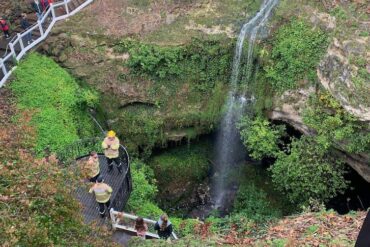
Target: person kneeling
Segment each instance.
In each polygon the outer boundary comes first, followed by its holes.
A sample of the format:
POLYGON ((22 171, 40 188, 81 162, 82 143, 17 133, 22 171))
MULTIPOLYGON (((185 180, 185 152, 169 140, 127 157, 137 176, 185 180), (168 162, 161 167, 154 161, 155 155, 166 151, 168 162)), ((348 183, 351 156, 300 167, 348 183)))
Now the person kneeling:
POLYGON ((164 213, 156 223, 154 229, 158 231, 157 232, 160 238, 163 239, 167 239, 171 236, 172 232, 173 231, 171 222, 169 220, 167 215, 165 214, 164 213))
POLYGON ((136 220, 135 225, 135 229, 137 233, 137 236, 143 238, 141 239, 145 239, 146 237, 146 232, 148 231, 148 227, 146 223, 145 223, 143 218, 139 217, 136 220))

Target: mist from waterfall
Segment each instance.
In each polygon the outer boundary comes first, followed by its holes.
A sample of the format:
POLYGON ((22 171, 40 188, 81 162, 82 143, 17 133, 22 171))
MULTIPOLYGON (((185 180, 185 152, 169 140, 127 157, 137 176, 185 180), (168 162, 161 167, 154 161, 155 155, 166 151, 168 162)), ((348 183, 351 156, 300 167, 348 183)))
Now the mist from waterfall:
POLYGON ((228 183, 226 176, 229 171, 233 169, 234 164, 238 161, 242 160, 245 156, 245 149, 241 142, 239 132, 236 127, 236 124, 246 110, 248 103, 254 100, 252 96, 246 96, 248 84, 251 78, 253 66, 253 55, 255 42, 262 29, 264 28, 274 8, 278 3, 279 0, 264 0, 257 14, 243 26, 238 37, 233 60, 231 80, 231 86, 225 107, 226 110, 220 125, 216 142, 215 165, 215 174, 212 183, 214 206, 216 208, 222 208, 225 203, 225 199, 228 183), (243 49, 244 43, 247 38, 249 38, 245 69, 242 72, 240 67, 243 56, 243 49), (239 89, 241 84, 243 87, 239 89))

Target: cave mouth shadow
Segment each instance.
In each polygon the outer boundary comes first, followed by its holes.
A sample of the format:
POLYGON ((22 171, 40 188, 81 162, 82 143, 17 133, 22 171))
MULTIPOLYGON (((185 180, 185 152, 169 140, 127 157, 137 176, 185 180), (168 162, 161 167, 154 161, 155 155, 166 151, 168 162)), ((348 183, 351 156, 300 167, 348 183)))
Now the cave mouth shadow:
POLYGON ((370 183, 364 179, 352 168, 347 164, 346 164, 348 172, 344 176, 346 180, 350 182, 350 183, 346 191, 342 194, 338 195, 329 201, 326 205, 327 209, 332 209, 341 214, 346 214, 352 211, 366 211, 370 206, 370 183))
MULTIPOLYGON (((370 183, 368 182, 352 168, 349 164, 345 164, 347 172, 343 178, 351 183, 343 194, 340 194, 328 201, 325 205, 327 210, 332 209, 341 214, 346 214, 352 211, 366 211, 370 206, 370 183)), ((286 128, 287 135, 281 139, 285 146, 286 145, 290 144, 292 137, 299 139, 303 134, 297 130, 292 126, 282 121, 275 120, 271 122, 276 125, 284 125, 286 128)), ((276 160, 272 158, 264 158, 261 163, 266 168, 270 167, 276 160)))

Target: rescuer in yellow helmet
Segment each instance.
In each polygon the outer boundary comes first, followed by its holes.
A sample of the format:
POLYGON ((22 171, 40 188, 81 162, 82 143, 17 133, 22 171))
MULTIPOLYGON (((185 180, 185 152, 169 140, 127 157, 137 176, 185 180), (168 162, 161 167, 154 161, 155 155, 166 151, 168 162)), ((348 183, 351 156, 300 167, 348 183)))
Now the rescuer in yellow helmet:
POLYGON ((94 193, 95 195, 96 201, 98 202, 99 206, 99 213, 102 218, 105 216, 105 212, 106 212, 105 208, 109 209, 110 203, 110 198, 113 190, 112 189, 108 184, 104 183, 102 178, 100 175, 97 179, 95 184, 90 188, 89 193, 94 193))
POLYGON ((104 149, 104 153, 107 160, 108 168, 108 172, 111 172, 113 168, 113 161, 114 161, 116 165, 119 172, 122 173, 123 169, 121 161, 119 157, 119 150, 120 142, 116 134, 113 130, 108 131, 108 132, 106 137, 102 143, 102 148, 104 149))

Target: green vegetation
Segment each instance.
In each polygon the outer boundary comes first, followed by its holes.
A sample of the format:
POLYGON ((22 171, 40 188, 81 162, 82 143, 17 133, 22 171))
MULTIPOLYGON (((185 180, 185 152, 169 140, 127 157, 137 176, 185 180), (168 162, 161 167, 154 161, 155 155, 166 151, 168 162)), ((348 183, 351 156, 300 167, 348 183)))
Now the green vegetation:
POLYGON ((31 125, 34 126, 37 132, 37 137, 35 149, 38 154, 42 154, 45 148, 49 147, 51 151, 60 151, 67 145, 72 143, 80 138, 93 135, 93 127, 91 122, 85 111, 86 107, 95 105, 98 98, 96 94, 90 91, 84 90, 78 86, 77 81, 63 69, 57 65, 54 61, 47 57, 35 54, 30 54, 26 59, 21 62, 15 73, 16 79, 11 83, 11 88, 16 97, 18 108, 31 111, 34 113, 32 118, 31 125))
POLYGON ((190 43, 183 46, 161 46, 153 44, 148 44, 133 40, 127 39, 122 41, 115 49, 118 52, 127 52, 131 55, 127 62, 127 66, 132 69, 133 73, 138 73, 156 80, 161 79, 168 79, 162 82, 167 83, 176 78, 177 82, 191 82, 195 84, 195 90, 206 91, 214 86, 215 82, 224 82, 228 80, 228 74, 231 56, 230 44, 225 40, 211 37, 205 40, 193 39, 190 43))
POLYGON ((348 113, 341 107, 340 103, 333 98, 329 93, 322 93, 317 96, 311 97, 309 104, 304 113, 303 119, 305 124, 317 131, 316 142, 325 150, 329 150, 338 146, 350 153, 370 153, 370 136, 369 127, 360 123, 358 119, 348 113))
MULTIPOLYGON (((131 163, 131 169, 133 184, 133 190, 131 194, 127 205, 126 210, 142 217, 154 219, 158 218, 163 214, 163 210, 159 208, 155 202, 155 198, 157 194, 158 190, 157 186, 157 182, 154 177, 154 173, 152 169, 147 165, 137 160, 131 163)), ((170 219, 178 236, 182 236, 191 235, 195 233, 196 229, 193 228, 201 222, 195 219, 184 219, 173 217, 173 215, 170 215, 170 219)))
MULTIPOLYGON (((61 168, 56 159, 52 156, 47 159, 36 159, 34 155, 35 145, 40 145, 36 121, 40 119, 34 117, 38 112, 32 108, 17 110, 16 105, 11 103, 13 97, 6 97, 7 89, 1 88, 1 99, 0 117, 2 121, 0 132, 0 140, 2 144, 0 150, 1 159, 0 164, 0 237, 3 246, 93 246, 97 245, 114 246, 107 236, 107 232, 103 229, 96 230, 83 222, 83 218, 80 212, 80 205, 74 196, 77 179, 72 171, 61 168)), ((29 63, 34 59, 40 62, 40 56, 30 56, 27 61, 18 68, 22 73, 17 73, 17 82, 21 81, 20 75, 22 75, 25 64, 29 63)), ((49 145, 56 146, 58 140, 52 139, 49 145)), ((63 133, 61 129, 57 133, 63 133)), ((30 100, 30 104, 35 104, 30 100)), ((22 94, 17 96, 21 98, 22 94)))
POLYGON ((176 215, 181 216, 187 213, 187 209, 174 211, 173 208, 180 204, 188 202, 189 198, 199 185, 204 181, 208 174, 210 168, 208 159, 211 155, 211 151, 212 149, 210 143, 206 141, 202 141, 196 143, 173 148, 152 157, 148 162, 151 168, 154 170, 155 176, 158 181, 159 194, 157 199, 162 208, 172 215, 176 215))
POLYGON ((156 218, 160 216, 163 212, 154 202, 155 197, 157 192, 156 180, 154 179, 154 175, 153 170, 143 163, 138 161, 131 162, 131 171, 133 183, 133 190, 131 194, 127 205, 127 209, 142 217, 151 218, 156 218))
POLYGON ((251 220, 260 221, 265 221, 268 219, 281 217, 282 216, 278 209, 275 208, 270 205, 268 197, 265 191, 257 187, 252 183, 247 184, 243 184, 239 189, 234 205, 233 212, 231 215, 234 219, 241 218, 246 218, 251 220))
POLYGON ((178 148, 171 149, 160 155, 153 157, 149 162, 155 173, 157 179, 160 180, 159 184, 164 186, 175 182, 179 183, 191 181, 195 183, 199 183, 204 179, 207 174, 209 167, 209 163, 207 159, 209 155, 210 150, 208 146, 202 146, 198 144, 194 144, 189 147, 187 146, 182 146, 178 148))
POLYGON ((276 158, 275 164, 270 169, 274 184, 281 193, 286 194, 291 202, 303 205, 309 204, 311 199, 321 202, 326 202, 340 193, 344 192, 348 185, 343 176, 345 172, 344 166, 341 160, 336 158, 335 148, 340 147, 350 153, 368 153, 370 149, 369 144, 370 137, 368 133, 367 127, 362 124, 354 117, 348 114, 332 96, 326 93, 322 93, 317 96, 312 96, 304 113, 303 119, 305 124, 316 130, 317 134, 313 137, 304 137, 299 140, 293 140, 292 144, 286 147, 280 143, 285 129, 281 126, 276 126, 257 116, 253 120, 249 117, 244 117, 239 125, 244 143, 250 152, 251 156, 256 159, 261 159, 265 157, 272 157, 276 158))
MULTIPOLYGON (((361 104, 368 107, 370 106, 369 91, 370 93, 370 85, 369 83, 370 73, 367 69, 367 61, 365 57, 363 56, 355 56, 353 55, 349 57, 349 61, 351 65, 353 65, 357 67, 357 71, 352 76, 351 80, 353 83, 355 87, 356 99, 357 100, 353 102, 358 102, 358 104, 361 104)), ((349 94, 352 92, 348 92, 349 94)))
POLYGON ((343 163, 334 156, 331 152, 328 152, 312 138, 304 137, 299 140, 293 140, 287 154, 282 152, 279 154, 275 163, 270 169, 272 173, 272 178, 277 187, 282 193, 286 193, 292 203, 308 204, 309 200, 313 199, 325 202, 334 197, 339 193, 342 193, 347 187, 347 183, 344 178, 344 168, 343 163))
POLYGON ((282 92, 289 89, 294 89, 304 84, 307 79, 310 82, 316 82, 316 67, 319 61, 328 45, 328 35, 324 32, 320 30, 314 30, 302 20, 293 19, 292 21, 280 28, 277 32, 276 37, 272 43, 272 49, 269 64, 264 67, 266 74, 266 78, 275 91, 282 92))
POLYGON ((253 158, 259 160, 265 157, 276 157, 280 150, 278 145, 283 134, 284 134, 285 128, 283 125, 279 126, 271 125, 268 120, 260 117, 256 117, 253 121, 250 117, 246 116, 242 118, 238 126, 244 144, 250 153, 248 154, 253 158))
MULTIPOLYGON (((147 87, 146 96, 150 104, 136 104, 127 106, 122 109, 113 109, 112 119, 119 118, 112 127, 120 131, 125 138, 125 142, 129 147, 132 153, 139 154, 146 158, 150 156, 151 151, 154 146, 163 144, 165 140, 170 139, 172 134, 177 131, 190 130, 184 137, 189 139, 202 133, 207 133, 212 130, 219 119, 225 96, 224 91, 227 86, 232 50, 230 40, 215 38, 209 38, 205 40, 194 40, 189 44, 181 46, 162 46, 144 43, 130 39, 125 39, 115 46, 115 51, 119 53, 129 53, 130 57, 124 65, 130 69, 130 73, 122 75, 122 81, 144 81, 147 87)), ((134 87, 140 88, 141 84, 134 87)))

